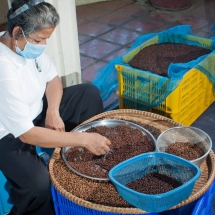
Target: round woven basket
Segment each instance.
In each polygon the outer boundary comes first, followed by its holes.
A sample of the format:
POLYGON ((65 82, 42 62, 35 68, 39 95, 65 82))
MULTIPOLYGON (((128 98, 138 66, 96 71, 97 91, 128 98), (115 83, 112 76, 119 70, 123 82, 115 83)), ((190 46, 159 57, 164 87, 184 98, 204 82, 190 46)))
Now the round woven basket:
MULTIPOLYGON (((168 118, 155 114, 148 112, 141 111, 130 109, 121 109, 107 112, 97 115, 93 117, 81 124, 81 125, 95 120, 102 119, 121 119, 131 121, 138 123, 141 123, 153 126, 161 130, 161 132, 169 128, 182 125, 168 118)), ((53 171, 56 160, 61 160, 60 148, 56 148, 51 157, 49 164, 49 170, 51 181, 56 190, 66 198, 75 203, 81 206, 92 209, 101 211, 108 212, 123 214, 144 214, 148 213, 136 208, 130 208, 112 207, 99 204, 92 203, 77 197, 63 188, 56 178, 53 171)), ((196 200, 206 192, 213 182, 215 174, 215 169, 214 165, 215 163, 215 159, 213 151, 210 152, 207 158, 201 166, 201 170, 202 174, 198 181, 196 183, 192 193, 187 199, 182 202, 171 209, 175 209, 186 205, 196 200)))

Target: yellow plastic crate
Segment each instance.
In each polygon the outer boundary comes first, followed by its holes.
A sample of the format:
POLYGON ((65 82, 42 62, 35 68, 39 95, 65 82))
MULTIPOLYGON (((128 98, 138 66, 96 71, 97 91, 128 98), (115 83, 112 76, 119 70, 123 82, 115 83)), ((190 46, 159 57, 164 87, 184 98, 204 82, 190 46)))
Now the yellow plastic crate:
MULTIPOLYGON (((149 109, 148 111, 162 115, 172 119, 186 126, 190 126, 215 100, 215 96, 213 90, 213 84, 209 80, 207 76, 197 69, 192 68, 185 74, 182 80, 177 88, 171 93, 166 97, 165 101, 158 106, 154 108, 149 109)), ((141 110, 144 105, 144 101, 150 100, 153 95, 154 97, 154 92, 152 93, 152 87, 156 87, 156 83, 149 84, 151 89, 145 89, 141 84, 141 78, 146 80, 146 75, 137 70, 126 69, 126 67, 121 65, 117 65, 116 68, 118 72, 119 96, 119 108, 124 109, 128 108, 141 110), (135 78, 139 76, 139 80, 135 78)), ((158 89, 156 97, 161 93, 162 93, 162 89, 158 89)), ((165 89, 165 82, 163 85, 165 89)))

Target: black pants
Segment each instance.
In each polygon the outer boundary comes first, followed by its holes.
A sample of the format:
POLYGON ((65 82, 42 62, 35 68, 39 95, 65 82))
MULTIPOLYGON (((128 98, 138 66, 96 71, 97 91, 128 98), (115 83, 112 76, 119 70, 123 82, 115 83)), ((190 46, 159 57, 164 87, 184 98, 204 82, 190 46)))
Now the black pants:
MULTIPOLYGON (((19 138, 14 138, 13 134, 9 134, 0 140, 0 169, 8 180, 11 186, 11 190, 10 197, 14 204, 10 214, 13 215, 51 215, 55 214, 54 212, 51 194, 49 174, 46 167, 42 163, 36 152, 35 146, 21 142, 19 138)), ((66 131, 69 131, 82 122, 93 116, 102 112, 103 110, 103 106, 98 89, 94 86, 90 84, 82 84, 69 87, 64 89, 64 91, 60 107, 60 113, 61 117, 65 123, 66 131)), ((44 99, 44 107, 42 112, 34 121, 35 126, 44 126, 45 116, 47 105, 46 99, 44 99)))

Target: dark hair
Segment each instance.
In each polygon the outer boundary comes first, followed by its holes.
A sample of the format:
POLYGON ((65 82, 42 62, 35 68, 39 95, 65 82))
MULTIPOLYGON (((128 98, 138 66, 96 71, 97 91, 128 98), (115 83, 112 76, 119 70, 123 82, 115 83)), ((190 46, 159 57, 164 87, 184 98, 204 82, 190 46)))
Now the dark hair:
MULTIPOLYGON (((12 32, 14 28, 14 27, 18 26, 23 30, 25 35, 28 36, 32 33, 35 32, 39 31, 46 28, 54 28, 59 22, 59 15, 54 6, 46 2, 42 2, 38 4, 33 6, 30 4, 30 0, 14 0, 11 5, 11 7, 8 12, 7 15, 7 31, 9 32, 10 36, 12 36, 12 32), (25 4, 29 5, 29 9, 23 12, 15 17, 11 19, 10 20, 10 15, 14 13, 17 9, 24 5, 25 4)), ((21 30, 17 36, 16 34, 16 37, 20 37, 22 35, 21 30)))

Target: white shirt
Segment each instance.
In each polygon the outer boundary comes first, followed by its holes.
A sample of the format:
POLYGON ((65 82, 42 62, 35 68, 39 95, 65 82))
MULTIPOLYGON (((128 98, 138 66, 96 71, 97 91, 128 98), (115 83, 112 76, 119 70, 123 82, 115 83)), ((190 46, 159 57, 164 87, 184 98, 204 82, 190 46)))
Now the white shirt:
MULTIPOLYGON (((51 81, 55 77, 57 76, 57 72, 55 67, 49 57, 44 54, 37 58, 38 64, 41 68, 41 72, 39 72, 36 66, 35 61, 36 60, 26 59, 12 51, 12 50, 2 43, 0 41, 0 139, 10 133, 14 135, 14 137, 18 137, 29 130, 34 126, 32 121, 41 113, 43 105, 42 98, 44 95, 47 82, 51 81)), ((0 36, 2 36, 4 32, 0 32, 0 36)))

